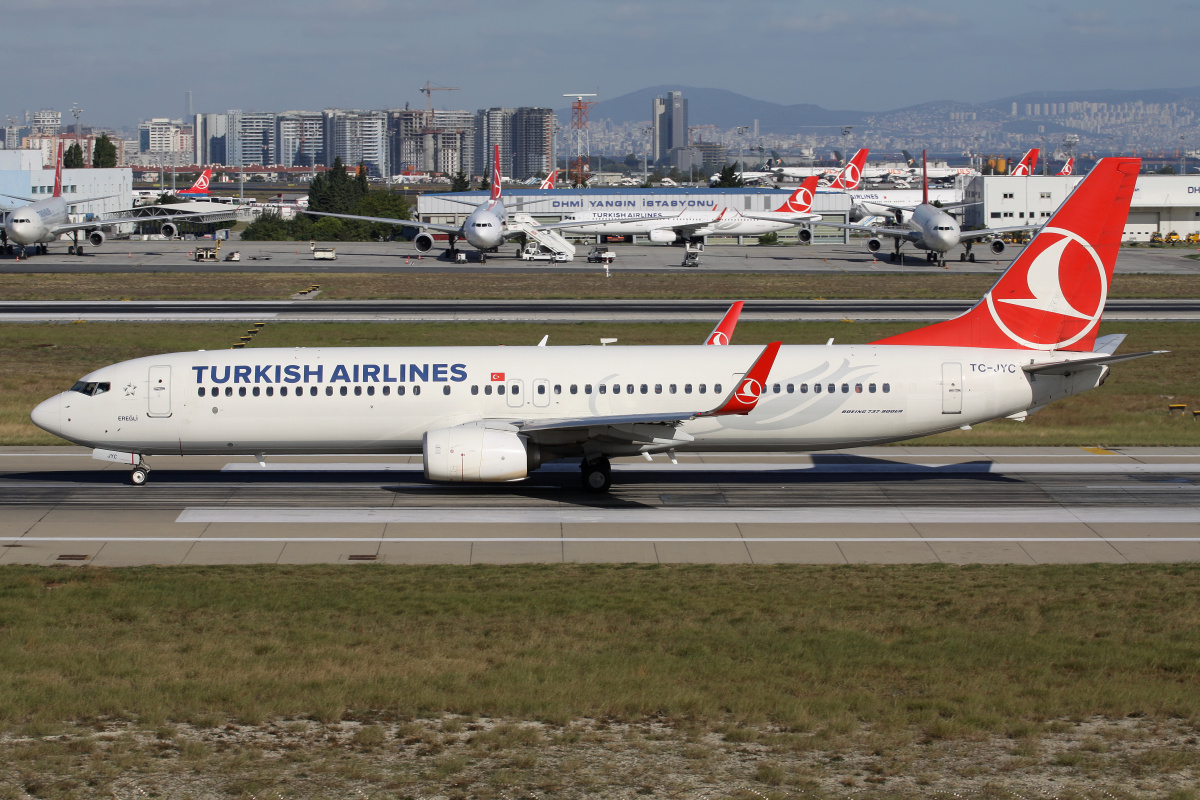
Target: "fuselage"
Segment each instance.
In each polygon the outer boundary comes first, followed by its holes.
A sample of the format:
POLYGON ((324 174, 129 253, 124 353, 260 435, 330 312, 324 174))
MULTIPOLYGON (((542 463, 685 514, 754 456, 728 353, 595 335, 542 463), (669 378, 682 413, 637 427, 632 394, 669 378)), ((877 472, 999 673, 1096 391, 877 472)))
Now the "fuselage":
POLYGON ((56 226, 66 224, 69 220, 67 202, 61 197, 52 197, 16 208, 8 214, 4 226, 4 230, 8 240, 23 245, 46 243, 53 241, 58 237, 53 232, 56 226))
POLYGON ((932 205, 920 204, 911 213, 905 214, 903 223, 911 233, 910 242, 918 248, 944 254, 961 242, 961 228, 953 216, 932 205))
MULTIPOLYGON (((891 206, 914 209, 922 203, 922 189, 865 189, 846 191, 854 207, 862 216, 894 216, 894 210, 891 206)), ((944 204, 956 202, 960 199, 954 189, 936 189, 930 188, 928 203, 940 202, 944 204)))
POLYGON ((502 199, 487 199, 468 215, 462 226, 462 237, 472 246, 482 251, 497 247, 503 243, 505 224, 507 220, 507 214, 502 199))
MULTIPOLYGON (((759 347, 662 346, 629 348, 607 347, 314 348, 201 351, 147 357, 105 367, 86 376, 71 389, 46 400, 32 412, 33 422, 43 429, 88 447, 150 455, 346 453, 420 453, 425 432, 480 421, 518 421, 681 412, 683 417, 719 406, 761 351, 759 347)), ((680 450, 806 451, 908 439, 1014 414, 1096 386, 1107 368, 1083 367, 1066 377, 1026 375, 1021 365, 1059 359, 1065 354, 969 348, 869 345, 781 347, 756 408, 745 416, 700 417, 683 423, 669 447, 680 450)), ((649 441, 591 443, 610 456, 665 449, 649 441)), ((539 444, 559 457, 576 454, 573 440, 552 438, 539 444)))

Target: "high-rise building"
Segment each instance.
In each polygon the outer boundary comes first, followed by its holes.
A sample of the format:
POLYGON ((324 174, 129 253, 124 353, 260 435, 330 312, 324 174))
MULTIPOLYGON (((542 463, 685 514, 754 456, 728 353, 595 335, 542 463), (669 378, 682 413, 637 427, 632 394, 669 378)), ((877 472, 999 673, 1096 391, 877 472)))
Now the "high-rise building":
POLYGON ((688 103, 680 91, 669 91, 667 95, 655 98, 652 102, 652 154, 656 162, 667 157, 672 149, 688 146, 688 103))
POLYGON ((241 166, 257 165, 266 166, 276 162, 276 124, 277 114, 266 112, 245 112, 238 110, 230 110, 227 115, 226 164, 241 166))
POLYGON ((347 169, 352 169, 362 162, 371 176, 384 177, 390 175, 386 112, 333 109, 326 109, 323 113, 325 156, 325 165, 330 165, 339 157, 347 169))
POLYGON ((475 117, 475 162, 472 174, 490 179, 494 148, 499 145, 501 172, 506 177, 513 175, 513 132, 512 121, 517 109, 507 108, 490 108, 477 111, 475 117))
POLYGON ((195 146, 194 163, 206 165, 214 164, 219 165, 227 164, 227 139, 229 114, 206 114, 202 113, 194 115, 195 146))
POLYGON ((553 110, 548 108, 520 107, 514 112, 511 123, 513 159, 511 177, 517 180, 524 180, 534 177, 540 173, 548 174, 552 167, 551 163, 555 116, 553 110))
POLYGON ((26 113, 27 120, 30 124, 32 129, 31 133, 35 135, 57 136, 62 126, 62 113, 58 111, 44 109, 31 113, 26 113))
POLYGON ((324 146, 324 116, 321 112, 289 111, 277 114, 276 143, 276 163, 286 167, 310 167, 323 162, 324 146))

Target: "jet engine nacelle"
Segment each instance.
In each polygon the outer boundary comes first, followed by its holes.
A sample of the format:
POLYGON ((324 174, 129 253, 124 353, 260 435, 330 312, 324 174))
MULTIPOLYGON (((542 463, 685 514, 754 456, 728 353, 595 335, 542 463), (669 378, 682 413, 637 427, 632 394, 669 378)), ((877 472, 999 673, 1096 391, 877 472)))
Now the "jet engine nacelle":
POLYGON ((876 237, 872 237, 867 242, 867 247, 870 252, 875 253, 881 249, 882 245, 882 240, 876 237))
POLYGON ((427 233, 420 233, 413 240, 414 245, 418 252, 423 253, 430 251, 434 245, 434 240, 432 236, 427 233))
POLYGON ((457 482, 497 482, 521 480, 540 465, 540 451, 512 430, 488 429, 476 423, 449 428, 438 429, 426 432, 423 437, 424 475, 431 480, 457 482))
POLYGON ((677 239, 677 234, 673 229, 667 228, 661 228, 657 229, 653 229, 649 231, 649 241, 659 243, 674 243, 677 239))
POLYGON ((808 228, 799 228, 797 234, 799 242, 803 244, 809 244, 812 242, 813 236, 812 230, 808 228))
POLYGON ((106 237, 103 231, 99 230, 93 230, 87 234, 87 238, 92 246, 97 247, 101 246, 105 242, 106 237))
POLYGON ((160 233, 168 239, 173 239, 178 233, 178 229, 176 225, 167 221, 161 226, 160 233))
POLYGON ((992 240, 989 246, 992 252, 997 255, 1002 254, 1005 249, 1005 243, 1001 239, 997 238, 992 240))

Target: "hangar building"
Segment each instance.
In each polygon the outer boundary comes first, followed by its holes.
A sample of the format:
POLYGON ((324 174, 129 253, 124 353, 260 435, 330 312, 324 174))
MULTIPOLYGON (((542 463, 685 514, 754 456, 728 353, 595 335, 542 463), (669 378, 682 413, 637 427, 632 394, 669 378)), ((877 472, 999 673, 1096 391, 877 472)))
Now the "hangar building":
MULTIPOLYGON (((106 168, 63 169, 63 195, 69 205, 73 198, 102 197, 102 199, 71 206, 69 210, 73 220, 83 221, 132 206, 132 171, 128 168, 106 168)), ((0 193, 7 193, 15 196, 0 199, 8 207, 25 204, 19 198, 48 199, 53 193, 55 170, 42 168, 40 154, 35 151, 6 151, 0 162, 0 193), (26 152, 34 152, 36 159, 17 155, 26 152)))
MULTIPOLYGON (((968 181, 963 200, 979 203, 965 208, 963 221, 965 227, 1002 227, 1025 224, 1040 224, 1046 221, 1078 183, 1083 176, 977 176, 968 181)), ((1138 178, 1124 234, 1125 241, 1148 241, 1155 230, 1163 234, 1174 231, 1183 237, 1192 232, 1200 232, 1200 176, 1183 176, 1142 174, 1138 178)))

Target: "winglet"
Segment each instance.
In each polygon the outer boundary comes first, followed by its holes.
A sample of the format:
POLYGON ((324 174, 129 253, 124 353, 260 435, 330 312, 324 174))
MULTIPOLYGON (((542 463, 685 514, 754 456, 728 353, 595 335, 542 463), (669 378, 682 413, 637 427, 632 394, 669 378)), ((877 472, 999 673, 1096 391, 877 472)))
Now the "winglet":
POLYGON ((744 305, 743 300, 733 303, 722 319, 714 328, 705 341, 705 345, 729 345, 744 305))
POLYGON ((62 181, 63 159, 63 144, 60 140, 57 149, 56 167, 53 191, 53 197, 62 197, 62 181))
POLYGON ((773 342, 766 346, 758 358, 726 398, 722 405, 713 410, 697 414, 701 417, 731 415, 748 415, 756 406, 763 387, 766 382, 782 342, 773 342))

